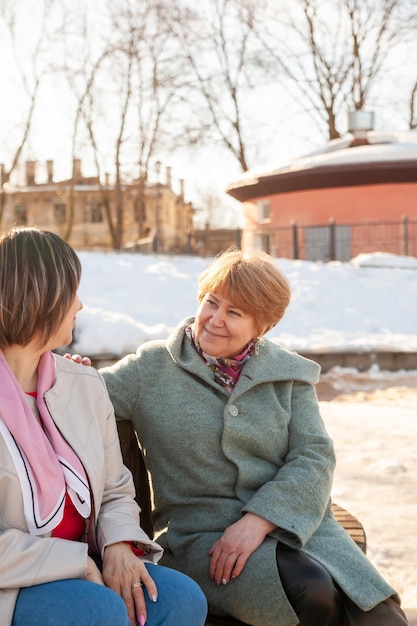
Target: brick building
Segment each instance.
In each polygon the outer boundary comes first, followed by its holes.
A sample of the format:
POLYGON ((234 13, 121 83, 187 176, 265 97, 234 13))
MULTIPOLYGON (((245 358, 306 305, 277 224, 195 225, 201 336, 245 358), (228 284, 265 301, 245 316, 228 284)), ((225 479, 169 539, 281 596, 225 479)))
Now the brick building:
POLYGON ((377 132, 373 130, 373 117, 369 112, 357 111, 349 117, 349 131, 346 136, 329 142, 314 152, 294 160, 287 166, 274 169, 248 171, 238 180, 230 184, 227 190, 229 194, 243 203, 245 221, 242 240, 242 248, 261 248, 276 256, 293 256, 310 260, 347 260, 360 253, 378 249, 393 253, 417 255, 417 131, 377 132), (298 233, 298 240, 294 246, 295 227, 298 233), (403 229, 408 229, 407 238, 403 237, 403 229), (365 228, 370 232, 365 238, 365 228), (400 235, 405 242, 400 245, 400 235), (295 246, 299 253, 292 252, 295 246))

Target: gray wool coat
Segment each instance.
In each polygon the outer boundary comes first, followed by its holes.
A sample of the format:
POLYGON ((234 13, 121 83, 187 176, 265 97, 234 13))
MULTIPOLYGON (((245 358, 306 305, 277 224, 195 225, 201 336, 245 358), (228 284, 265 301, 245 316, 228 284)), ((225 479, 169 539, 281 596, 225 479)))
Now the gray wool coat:
POLYGON ((319 367, 314 363, 265 339, 258 354, 248 359, 231 396, 214 380, 212 371, 195 351, 183 330, 193 319, 183 320, 166 341, 151 341, 113 366, 101 370, 118 417, 133 420, 152 479, 154 502, 154 521, 157 540, 166 549, 161 563, 179 569, 196 580, 205 592, 211 613, 226 613, 255 626, 294 626, 298 620, 282 589, 276 562, 276 547, 278 541, 303 551, 324 565, 344 592, 365 611, 396 593, 379 574, 346 532, 332 517, 330 495, 335 461, 333 447, 320 415, 314 384, 318 381, 319 367), (241 575, 227 585, 218 587, 209 578, 209 549, 227 527, 250 510, 275 524, 277 528, 250 557, 241 575))

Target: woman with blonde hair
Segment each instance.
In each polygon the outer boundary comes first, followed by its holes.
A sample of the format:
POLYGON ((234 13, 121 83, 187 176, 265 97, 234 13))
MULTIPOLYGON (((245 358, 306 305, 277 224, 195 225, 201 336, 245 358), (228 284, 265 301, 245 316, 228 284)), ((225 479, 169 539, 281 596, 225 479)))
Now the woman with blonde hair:
POLYGON ((0 236, 0 613, 2 626, 132 626, 203 625, 207 611, 205 597, 194 581, 180 573, 155 564, 161 559, 162 549, 141 530, 131 474, 123 465, 113 409, 103 380, 94 368, 83 368, 51 352, 54 348, 71 343, 76 316, 82 306, 77 294, 81 271, 80 263, 73 249, 56 234, 33 228, 16 228, 0 236))
POLYGON ((150 341, 111 367, 102 370, 118 418, 133 420, 152 479, 155 530, 165 550, 162 562, 195 578, 208 598, 210 614, 231 616, 253 626, 342 626, 399 626, 407 623, 396 594, 332 515, 330 498, 335 459, 333 445, 322 420, 314 385, 318 382, 319 365, 267 339, 264 334, 280 321, 290 301, 290 285, 271 257, 263 252, 230 250, 216 258, 199 278, 197 311, 195 317, 184 319, 166 341, 150 341))

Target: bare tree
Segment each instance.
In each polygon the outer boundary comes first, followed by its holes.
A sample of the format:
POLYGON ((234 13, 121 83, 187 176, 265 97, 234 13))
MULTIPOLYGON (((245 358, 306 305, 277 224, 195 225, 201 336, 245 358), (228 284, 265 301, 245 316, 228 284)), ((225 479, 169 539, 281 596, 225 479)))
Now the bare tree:
POLYGON ((413 87, 411 91, 409 105, 409 126, 410 130, 417 130, 417 116, 416 109, 417 87, 417 81, 413 87))
POLYGON ((172 33, 165 26, 165 16, 170 3, 156 3, 150 0, 139 3, 129 0, 108 3, 108 39, 104 40, 94 61, 84 57, 76 70, 67 72, 77 103, 74 125, 74 148, 82 135, 86 136, 92 153, 102 194, 102 200, 114 249, 120 249, 123 243, 125 208, 123 201, 122 185, 125 180, 137 180, 136 220, 138 224, 138 237, 142 236, 145 213, 145 185, 152 160, 160 146, 171 142, 172 138, 167 128, 180 91, 181 73, 176 58, 172 33), (114 193, 110 194, 103 184, 105 167, 114 173, 114 193), (81 82, 82 89, 76 86, 81 82))
POLYGON ((173 7, 169 0, 163 1, 146 0, 140 4, 128 0, 124 11, 118 11, 114 18, 114 22, 122 40, 128 43, 124 50, 126 55, 132 54, 134 58, 133 79, 133 117, 132 122, 134 130, 133 145, 137 160, 138 175, 141 181, 146 181, 154 159, 160 150, 168 152, 173 149, 182 134, 182 123, 178 121, 179 109, 183 104, 185 98, 186 84, 178 43, 168 25, 172 18, 173 7))
POLYGON ((181 44, 185 62, 184 71, 189 75, 189 84, 192 88, 192 122, 187 123, 185 136, 190 144, 221 145, 236 160, 243 171, 249 169, 249 143, 250 129, 253 122, 253 112, 247 104, 248 97, 261 82, 265 81, 265 76, 262 72, 263 64, 259 62, 260 49, 257 31, 262 28, 266 3, 262 0, 208 0, 200 4, 197 11, 178 4, 178 12, 175 20, 171 22, 171 26, 181 44))
MULTIPOLYGON (((74 204, 75 196, 74 192, 75 180, 74 166, 76 155, 79 149, 79 141, 80 129, 82 126, 86 129, 91 146, 92 151, 97 174, 97 181, 100 187, 102 201, 109 227, 111 239, 115 246, 117 243, 117 237, 114 228, 108 195, 102 182, 103 179, 101 169, 102 169, 99 156, 99 152, 93 128, 93 124, 90 115, 93 108, 93 88, 96 75, 104 59, 107 55, 106 51, 99 56, 85 78, 81 95, 77 91, 77 81, 71 71, 66 68, 66 75, 73 92, 75 95, 77 104, 74 118, 71 147, 71 151, 73 167, 66 214, 64 239, 70 239, 74 218, 74 204)), ((87 64, 83 62, 82 66, 83 72, 86 71, 87 64)))
MULTIPOLYGON (((10 2, 6 0, 0 0, 0 19, 4 25, 10 41, 16 70, 15 76, 19 78, 22 91, 25 97, 24 111, 16 133, 9 166, 3 165, 0 199, 0 226, 2 220, 5 206, 6 196, 4 192, 4 185, 8 183, 18 166, 29 139, 42 81, 47 74, 51 72, 51 67, 45 60, 45 49, 50 46, 56 34, 56 26, 53 30, 49 23, 50 12, 56 0, 44 0, 41 7, 38 29, 34 23, 31 31, 36 33, 30 55, 30 65, 25 64, 22 59, 22 42, 18 35, 20 19, 24 9, 19 2, 10 2)), ((2 93, 2 98, 7 98, 8 90, 4 89, 2 93)))
MULTIPOLYGON (((231 159, 242 171, 250 168, 256 147, 262 144, 260 127, 269 125, 271 134, 280 121, 261 118, 263 87, 273 88, 275 99, 287 90, 331 139, 341 134, 341 121, 347 110, 364 108, 373 100, 388 63, 395 64, 395 50, 414 44, 417 4, 408 0, 202 0, 197 4, 189 0, 110 0, 100 5, 98 21, 87 12, 97 10, 82 0, 42 0, 42 10, 31 43, 31 63, 20 63, 18 75, 25 93, 25 107, 14 141, 10 161, 2 172, 2 185, 15 172, 28 146, 39 96, 46 77, 52 72, 57 76, 65 75, 71 88, 72 135, 71 153, 73 161, 80 153, 94 164, 113 247, 120 248, 124 241, 127 210, 133 210, 138 238, 142 237, 155 216, 146 212, 145 190, 156 161, 163 160, 178 148, 191 152, 192 148, 214 149, 231 159), (126 180, 137 185, 134 209, 124 205, 123 185, 126 180), (51 11, 58 5, 62 7, 62 20, 51 19, 51 11), (106 172, 111 172, 114 182, 111 192, 106 184, 106 172), (71 31, 66 28, 65 11, 71 11, 71 31), (63 36, 57 40, 57 27, 63 36), (62 59, 55 53, 59 46, 62 59)), ((17 63, 23 59, 17 26, 25 0, 0 0, 0 22, 13 46, 17 63)), ((71 186, 64 236, 69 237, 73 226, 75 189, 71 186)), ((415 86, 409 100, 409 128, 416 128, 415 102, 417 90, 415 86)), ((5 196, 1 193, 0 220, 4 209, 5 196)))
POLYGON ((326 126, 330 140, 340 136, 339 121, 348 109, 362 109, 368 104, 371 92, 381 77, 386 61, 398 45, 402 44, 415 30, 415 8, 400 0, 293 0, 287 19, 276 18, 274 24, 278 29, 270 28, 260 35, 270 60, 278 67, 287 78, 289 87, 302 98, 320 128, 326 126))

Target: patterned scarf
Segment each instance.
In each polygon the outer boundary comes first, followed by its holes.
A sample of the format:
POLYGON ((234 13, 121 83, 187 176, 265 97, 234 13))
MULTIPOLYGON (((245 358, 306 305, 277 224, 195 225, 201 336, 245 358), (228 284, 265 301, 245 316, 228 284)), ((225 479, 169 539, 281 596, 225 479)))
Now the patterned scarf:
POLYGON ((61 435, 50 415, 44 399, 44 393, 54 385, 56 374, 54 356, 50 351, 42 355, 38 368, 37 403, 43 426, 37 421, 1 349, 0 351, 0 434, 4 439, 15 464, 22 490, 26 521, 31 534, 40 535, 53 530, 62 520, 67 490, 74 505, 82 517, 87 518, 91 510, 90 490, 84 469, 77 455, 61 435))
POLYGON ((209 355, 202 350, 195 336, 194 329, 194 325, 189 325, 185 331, 190 340, 193 347, 205 362, 214 372, 214 379, 230 394, 231 394, 238 380, 244 365, 253 355, 257 355, 259 351, 259 346, 260 340, 250 341, 243 349, 240 354, 236 355, 232 358, 216 357, 209 355))

